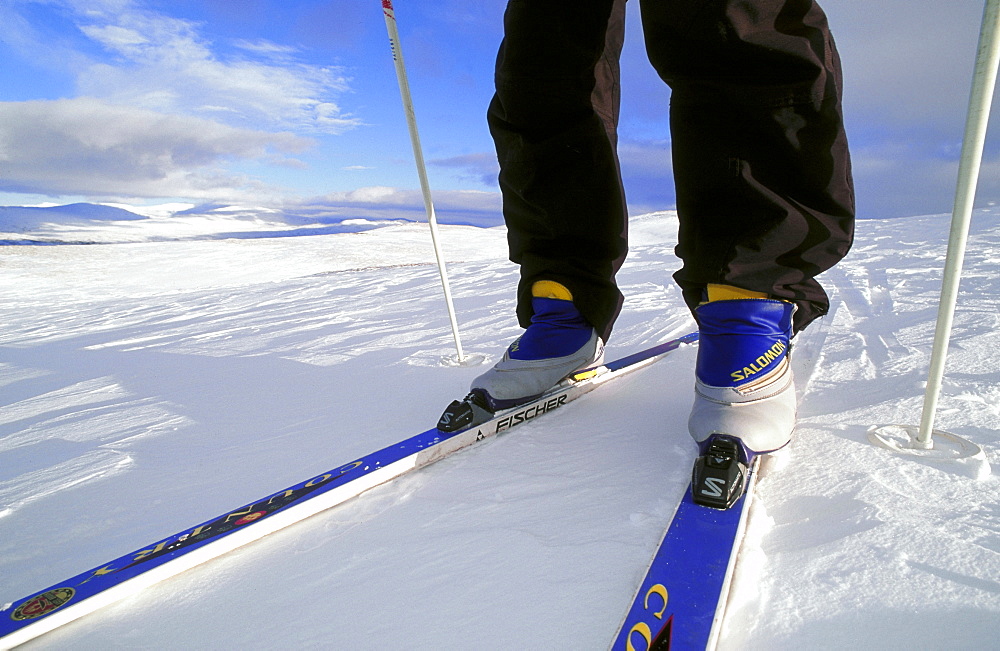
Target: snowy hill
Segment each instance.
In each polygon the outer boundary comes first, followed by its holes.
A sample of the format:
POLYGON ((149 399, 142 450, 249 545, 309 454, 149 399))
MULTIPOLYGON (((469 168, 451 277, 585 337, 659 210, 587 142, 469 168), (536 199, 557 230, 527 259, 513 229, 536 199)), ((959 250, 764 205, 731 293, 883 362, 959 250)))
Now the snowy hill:
POLYGON ((362 232, 387 225, 402 223, 406 219, 374 219, 324 214, 317 209, 289 213, 273 208, 236 206, 224 204, 167 204, 129 210, 110 205, 80 203, 61 206, 28 207, 0 206, 0 245, 75 244, 96 244, 233 239, 249 239, 362 232))
MULTIPOLYGON (((0 245, 77 244, 97 244, 234 239, 252 239, 357 233, 385 226, 426 221, 426 214, 421 198, 406 192, 392 192, 387 188, 369 188, 367 192, 351 193, 348 201, 341 197, 326 197, 281 208, 210 203, 197 205, 176 203, 124 208, 119 205, 79 203, 59 206, 0 206, 0 245)), ((502 224, 499 208, 491 207, 490 200, 498 195, 479 192, 441 192, 442 203, 437 208, 437 219, 441 224, 466 225, 488 228, 502 224)))
POLYGON ((142 216, 121 208, 96 204, 78 203, 69 205, 24 207, 18 206, 0 206, 0 241, 6 243, 20 240, 24 233, 43 231, 52 228, 65 228, 69 226, 89 225, 93 222, 127 222, 144 219, 142 216))
MULTIPOLYGON (((425 225, 399 223, 363 232, 301 237, 164 241, 163 219, 134 220, 135 244, 0 247, 0 523, 0 605, 427 428, 483 367, 457 367, 425 225)), ((246 648, 606 649, 686 483, 693 450, 685 429, 695 350, 689 348, 582 399, 564 411, 510 432, 152 588, 37 640, 28 648, 174 648, 192 644, 246 648)), ((801 423, 793 443, 762 480, 721 649, 918 648, 995 648, 1000 608, 1000 485, 994 475, 974 480, 965 466, 891 454, 867 440, 870 425, 919 422, 948 228, 947 216, 862 221, 855 250, 823 280, 833 298, 823 354, 802 393, 801 423)), ((937 426, 982 446, 995 466, 1000 458, 1000 210, 976 214, 937 426)), ((442 232, 466 349, 491 361, 518 332, 512 317, 516 271, 506 259, 505 230, 445 225, 442 232)), ((668 213, 633 220, 633 250, 619 278, 628 302, 608 351, 615 357, 692 330, 693 324, 672 281, 675 224, 668 213)), ((123 223, 85 225, 91 241, 121 242, 123 223)), ((274 231, 269 221, 244 220, 243 233, 274 231)))

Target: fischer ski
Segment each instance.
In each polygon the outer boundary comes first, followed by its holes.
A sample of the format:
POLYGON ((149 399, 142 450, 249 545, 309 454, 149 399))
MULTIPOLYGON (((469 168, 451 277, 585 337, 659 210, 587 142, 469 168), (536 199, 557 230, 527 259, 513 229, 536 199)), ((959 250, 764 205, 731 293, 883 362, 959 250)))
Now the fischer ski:
POLYGON ((434 428, 231 511, 125 555, 0 608, 0 649, 7 649, 26 642, 168 578, 344 502, 376 486, 441 459, 476 442, 548 413, 613 379, 643 367, 682 345, 694 343, 699 335, 693 333, 597 367, 576 372, 541 397, 514 408, 497 412, 481 422, 455 427, 451 432, 434 428))

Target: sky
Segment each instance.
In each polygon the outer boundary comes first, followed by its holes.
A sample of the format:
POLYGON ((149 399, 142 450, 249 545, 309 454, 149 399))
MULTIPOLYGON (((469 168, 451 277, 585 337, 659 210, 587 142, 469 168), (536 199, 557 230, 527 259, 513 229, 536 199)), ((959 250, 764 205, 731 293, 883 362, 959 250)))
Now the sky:
MULTIPOLYGON (((93 202, 224 204, 277 207, 291 212, 330 207, 380 208, 422 214, 419 186, 380 2, 371 0, 0 0, 0 205, 93 202)), ((979 0, 828 0, 824 3, 846 70, 845 113, 852 152, 860 218, 946 213, 952 209, 960 148, 983 5, 979 0)), ((502 34, 503 0, 417 2, 397 0, 394 4, 425 157, 438 212, 500 214, 496 159, 484 116, 492 91, 492 67, 502 34)), ((667 90, 645 59, 637 1, 629 4, 619 149, 630 210, 635 213, 673 208, 667 90)), ((992 129, 980 182, 979 206, 1000 199, 1000 136, 992 129)))

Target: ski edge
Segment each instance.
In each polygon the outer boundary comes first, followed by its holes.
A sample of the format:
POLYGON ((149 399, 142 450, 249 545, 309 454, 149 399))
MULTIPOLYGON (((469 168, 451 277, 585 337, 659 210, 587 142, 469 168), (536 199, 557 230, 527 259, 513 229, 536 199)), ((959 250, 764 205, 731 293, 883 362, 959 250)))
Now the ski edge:
POLYGON ((762 457, 758 455, 754 458, 748 474, 747 482, 744 492, 740 518, 734 537, 733 545, 725 572, 724 579, 706 646, 707 651, 716 649, 721 634, 730 596, 735 569, 742 550, 742 545, 750 519, 752 507, 754 503, 757 480, 761 471, 762 457))
MULTIPOLYGON (((494 418, 478 425, 454 432, 445 433, 433 428, 330 471, 329 475, 364 466, 361 473, 336 486, 325 487, 295 503, 221 535, 207 543, 158 563, 137 574, 84 597, 75 603, 59 606, 31 621, 9 625, 17 608, 72 583, 79 585, 96 577, 103 569, 130 558, 138 558, 150 552, 147 546, 0 607, 0 650, 11 649, 59 628, 181 573, 350 500, 377 486, 388 482, 410 471, 427 466, 475 443, 532 420, 589 392, 608 381, 647 366, 677 348, 697 341, 697 333, 691 333, 598 367, 579 371, 537 400, 497 413, 494 418), (417 449, 384 465, 379 465, 377 457, 385 453, 398 453, 412 446, 417 449)), ((301 483, 226 513, 233 515, 301 487, 301 483)), ((224 513, 216 518, 163 539, 152 546, 183 538, 193 531, 227 517, 224 513)))

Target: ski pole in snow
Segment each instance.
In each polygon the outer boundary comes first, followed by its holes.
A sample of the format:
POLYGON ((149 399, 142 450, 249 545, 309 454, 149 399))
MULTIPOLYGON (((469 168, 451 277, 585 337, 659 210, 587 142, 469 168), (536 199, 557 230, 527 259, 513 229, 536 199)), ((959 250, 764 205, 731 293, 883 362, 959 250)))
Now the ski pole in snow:
POLYGON ((990 111, 1000 60, 1000 0, 987 0, 981 30, 958 175, 958 180, 933 349, 919 432, 914 446, 930 450, 933 446, 932 437, 935 414, 941 387, 962 269, 990 111))
POLYGON ((394 11, 391 0, 382 0, 383 13, 390 40, 397 78, 407 122, 433 245, 449 316, 459 364, 466 360, 462 346, 445 263, 438 239, 437 223, 419 137, 414 110, 400 44, 394 11))

